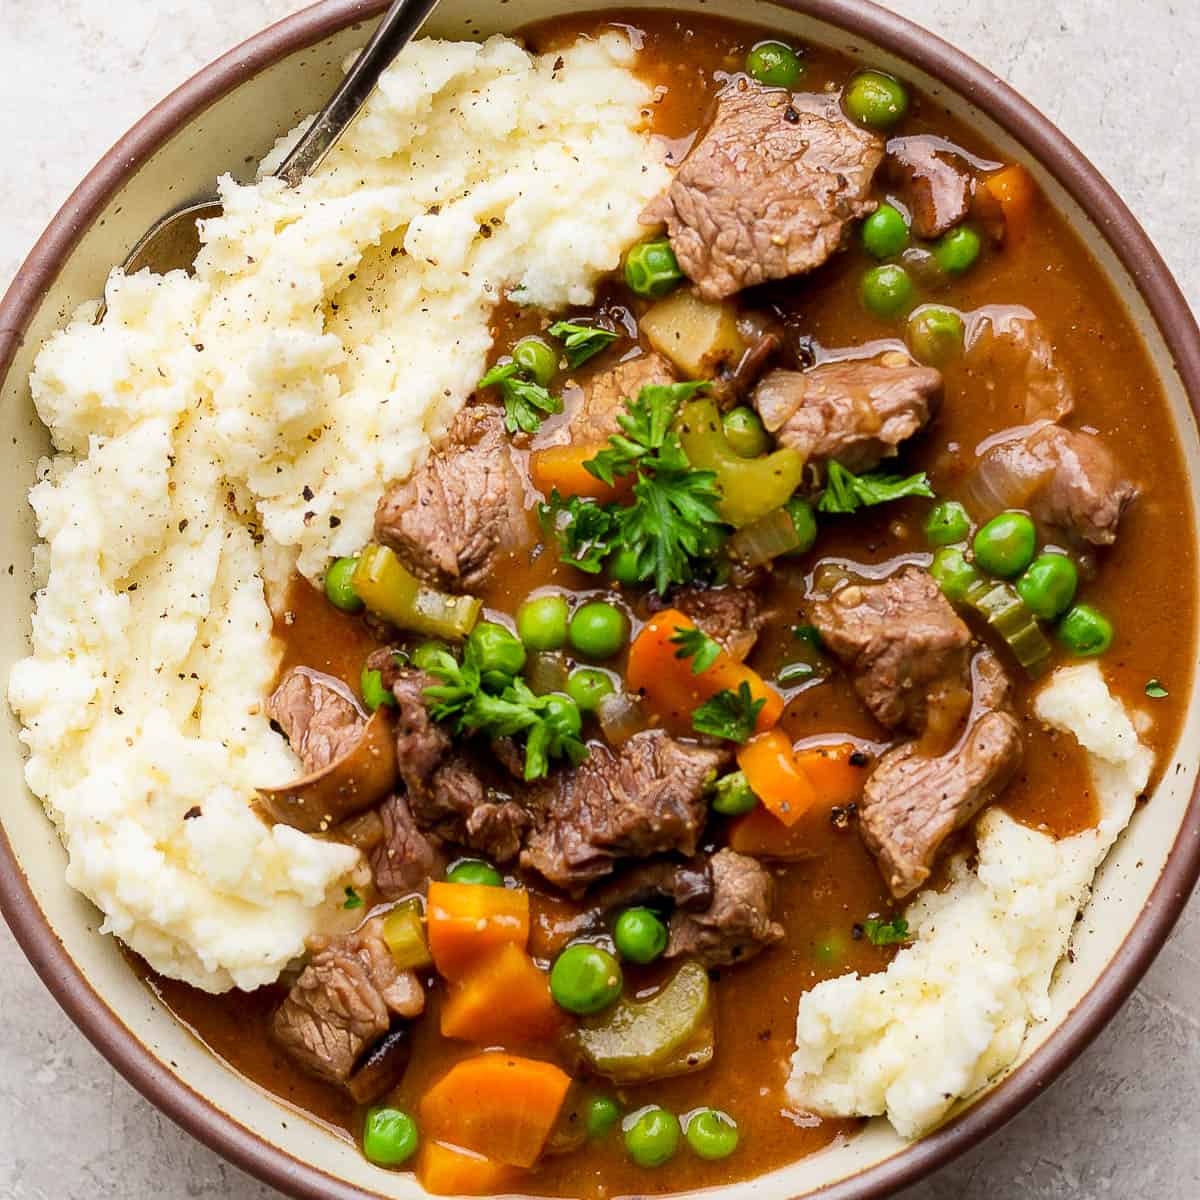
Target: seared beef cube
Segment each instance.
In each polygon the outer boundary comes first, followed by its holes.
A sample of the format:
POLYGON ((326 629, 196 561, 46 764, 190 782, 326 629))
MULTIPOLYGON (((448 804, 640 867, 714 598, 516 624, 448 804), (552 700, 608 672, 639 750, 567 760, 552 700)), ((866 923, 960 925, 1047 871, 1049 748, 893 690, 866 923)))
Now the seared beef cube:
POLYGON ((970 210, 974 188, 974 175, 965 160, 940 138, 921 135, 893 138, 887 144, 887 175, 900 185, 912 216, 912 230, 919 238, 936 239, 965 219, 970 210))
POLYGON ((859 808, 859 825, 865 842, 876 857, 885 880, 897 900, 910 894, 928 878, 940 847, 951 832, 965 824, 1006 785, 1022 759, 1021 724, 1007 707, 1008 682, 998 661, 990 651, 982 651, 973 664, 975 681, 973 709, 963 736, 949 751, 936 757, 924 754, 920 742, 910 742, 884 754, 868 779, 859 808))
POLYGON ((423 691, 439 682, 434 677, 416 669, 400 668, 390 678, 390 689, 396 701, 394 724, 398 765, 401 777, 411 794, 419 791, 429 783, 433 774, 451 752, 452 742, 449 732, 430 715, 423 691))
POLYGON ((636 733, 616 753, 598 742, 591 743, 589 758, 576 768, 556 772, 530 790, 529 806, 534 815, 534 827, 527 839, 520 863, 558 886, 577 891, 611 871, 616 860, 675 851, 689 857, 694 853, 708 813, 704 787, 726 756, 722 751, 686 745, 657 730, 636 733))
POLYGON ((709 966, 727 965, 748 960, 764 948, 780 940, 784 933, 782 926, 772 920, 774 885, 769 872, 754 859, 725 847, 712 857, 710 864, 713 895, 708 906, 700 911, 677 908, 671 918, 667 957, 689 956, 709 966))
POLYGON ((779 444, 796 449, 809 461, 835 460, 854 473, 869 470, 924 427, 939 404, 943 377, 935 368, 917 366, 896 351, 875 360, 855 360, 826 363, 804 371, 774 370, 763 378, 754 392, 754 402, 765 425, 779 444))
POLYGON ((363 1052, 388 1031, 393 1016, 412 1018, 424 1011, 424 989, 414 973, 398 969, 382 936, 382 918, 374 918, 352 934, 310 940, 311 959, 274 1016, 272 1027, 275 1038, 299 1065, 318 1077, 344 1085, 363 1052))
POLYGON ((864 704, 883 726, 919 734, 925 729, 931 703, 939 703, 948 692, 966 690, 970 633, 925 569, 909 565, 880 582, 847 582, 828 599, 811 604, 811 615, 825 645, 854 676, 855 687, 864 704))
POLYGON ((569 422, 569 441, 578 446, 603 445, 611 435, 621 432, 616 419, 626 410, 628 400, 637 400, 642 387, 675 383, 675 374, 669 361, 657 352, 649 352, 621 362, 610 369, 595 375, 584 384, 582 401, 569 422))
POLYGON ((405 795, 395 795, 384 801, 379 810, 385 836, 370 851, 369 860, 377 890, 386 899, 418 892, 424 893, 430 880, 442 874, 446 861, 439 837, 425 834, 417 825, 405 795))
POLYGON ((761 610, 759 598, 755 592, 746 588, 728 586, 715 588, 686 587, 676 590, 670 602, 692 620, 702 630, 716 641, 738 661, 744 661, 752 651, 766 619, 761 610))
POLYGON ((322 770, 353 751, 362 737, 367 722, 348 688, 339 680, 304 667, 291 668, 267 701, 267 716, 279 725, 293 750, 301 760, 306 775, 322 770))
POLYGON ((877 205, 869 196, 872 180, 883 156, 883 139, 848 120, 835 95, 789 94, 739 80, 719 97, 714 121, 686 157, 666 193, 647 209, 642 219, 648 223, 666 222, 678 263, 704 299, 719 300, 750 286, 812 270, 826 261, 844 243, 850 223, 874 211, 877 205))
POLYGON ((525 488, 504 429, 502 410, 493 404, 476 404, 463 409, 453 423, 446 442, 407 480, 393 485, 382 495, 375 514, 375 535, 380 542, 391 547, 411 572, 436 588, 467 593, 484 585, 497 561, 520 550, 530 542, 530 529, 525 500, 525 488))

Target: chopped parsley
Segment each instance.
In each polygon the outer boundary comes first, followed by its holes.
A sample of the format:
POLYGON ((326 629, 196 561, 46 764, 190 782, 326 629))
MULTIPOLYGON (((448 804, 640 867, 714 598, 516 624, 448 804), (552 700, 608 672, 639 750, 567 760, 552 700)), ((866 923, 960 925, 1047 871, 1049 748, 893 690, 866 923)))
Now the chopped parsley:
POLYGON ((862 928, 868 940, 874 945, 879 947, 905 944, 911 941, 907 922, 905 918, 898 916, 886 922, 878 918, 867 919, 862 924, 862 928))
POLYGON ((354 888, 350 886, 344 888, 345 898, 343 908, 347 910, 352 910, 357 909, 363 906, 364 902, 354 888))
POLYGON ((570 723, 566 710, 557 696, 536 696, 521 678, 506 678, 498 689, 493 674, 481 671, 473 641, 467 643, 461 664, 448 650, 433 651, 423 664, 426 671, 441 682, 424 690, 424 696, 432 702, 430 711, 435 720, 452 723, 457 734, 479 733, 491 738, 525 736, 525 780, 530 781, 546 776, 551 758, 566 758, 575 766, 588 756, 587 747, 570 723))
POLYGON ((563 412, 563 400, 551 394, 546 388, 530 379, 522 367, 512 360, 495 365, 476 385, 478 389, 498 387, 505 406, 505 426, 509 433, 523 432, 534 433, 539 429, 545 415, 563 412))
POLYGON ((743 680, 735 692, 727 688, 719 691, 693 713, 693 728, 696 732, 724 738, 740 743, 747 741, 754 731, 759 713, 766 702, 765 698, 753 699, 748 683, 743 680))
POLYGON ((827 513, 855 513, 860 507, 877 505, 912 496, 933 498, 934 494, 924 472, 905 477, 876 472, 856 475, 834 461, 829 463, 826 486, 819 498, 817 506, 819 511, 827 513))
POLYGON ((618 419, 621 432, 610 437, 608 446, 583 465, 592 475, 611 486, 618 477, 635 476, 631 504, 605 504, 576 497, 564 498, 555 493, 539 508, 544 528, 555 533, 564 559, 586 571, 598 573, 606 557, 620 548, 636 554, 636 579, 651 582, 661 595, 673 584, 690 582, 697 562, 711 558, 725 536, 722 521, 715 507, 721 496, 714 472, 693 469, 676 434, 670 427, 679 405, 707 386, 705 382, 645 386, 618 419))
POLYGON ((680 648, 675 653, 676 659, 692 658, 691 670, 693 675, 700 675, 711 667, 720 653, 721 648, 719 644, 702 630, 696 627, 689 628, 677 627, 675 634, 669 640, 680 648))
POLYGON ((1166 698, 1169 694, 1168 689, 1156 678, 1152 678, 1146 684, 1144 689, 1145 693, 1148 697, 1157 699, 1166 698))
POLYGON ((548 333, 562 342, 569 367, 575 369, 603 350, 617 338, 617 333, 597 326, 580 324, 567 321, 559 321, 549 327, 548 333))

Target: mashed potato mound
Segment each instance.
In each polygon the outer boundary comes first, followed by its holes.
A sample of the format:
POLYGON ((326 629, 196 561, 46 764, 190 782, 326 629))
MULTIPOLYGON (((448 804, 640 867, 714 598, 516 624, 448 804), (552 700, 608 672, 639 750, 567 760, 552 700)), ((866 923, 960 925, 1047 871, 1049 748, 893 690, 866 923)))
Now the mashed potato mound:
POLYGON ((546 309, 591 301, 596 281, 638 236, 637 213, 668 181, 662 153, 642 127, 650 90, 630 71, 636 52, 616 33, 540 59, 504 37, 483 44, 418 41, 389 69, 366 110, 318 174, 293 191, 269 177, 249 187, 222 179, 223 216, 206 224, 196 274, 111 276, 102 324, 89 307, 40 351, 31 383, 34 399, 57 449, 31 494, 41 537, 32 656, 13 669, 9 695, 30 752, 26 779, 57 825, 69 854, 69 881, 105 911, 105 924, 159 971, 213 991, 268 983, 300 950, 359 858, 353 849, 264 824, 250 808, 257 786, 284 783, 298 764, 263 712, 279 658, 263 578, 283 579, 294 567, 316 579, 331 556, 356 552, 371 536, 374 504, 387 484, 410 473, 459 408, 484 370, 492 309, 507 293, 546 309))
POLYGON ((958 1098, 969 1096, 1016 1059, 1029 1024, 1048 1016, 1048 994, 1054 968, 1067 949, 1076 915, 1087 899, 1094 873, 1131 817, 1137 795, 1145 789, 1153 761, 1120 702, 1111 695, 1098 666, 1091 664, 1057 670, 1035 700, 1035 714, 1049 725, 1074 735, 1086 751, 1102 814, 1099 827, 1060 841, 1022 825, 997 808, 987 811, 977 824, 978 866, 974 873, 960 860, 947 890, 923 894, 905 913, 916 940, 898 954, 885 972, 863 978, 852 974, 821 983, 801 998, 788 1096, 799 1107, 830 1116, 886 1116, 902 1136, 915 1139, 942 1119, 958 1098))

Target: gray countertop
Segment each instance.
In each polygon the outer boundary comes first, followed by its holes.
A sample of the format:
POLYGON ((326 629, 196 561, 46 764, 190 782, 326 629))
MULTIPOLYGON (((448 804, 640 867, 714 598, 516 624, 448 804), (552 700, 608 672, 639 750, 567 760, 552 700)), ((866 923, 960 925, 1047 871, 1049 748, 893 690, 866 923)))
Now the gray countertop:
MULTIPOLYGON (((1200 124, 1195 119, 1194 48, 1200 41, 1198 0, 910 0, 885 0, 888 6, 938 32, 1009 80, 1063 128, 1113 182, 1161 248, 1194 306, 1200 305, 1200 124)), ((1186 1200, 1200 1196, 1200 906, 1195 901, 1132 1000, 1054 1088, 983 1146, 904 1195, 904 1200, 1186 1200)), ((217 54, 269 22, 301 7, 296 0, 0 0, 0 122, 7 164, 0 176, 0 288, 7 281, 55 209, 102 152, 156 100, 217 54)), ((0 1010, 6 1018, 0 1044, 0 1200, 149 1200, 153 1197, 270 1198, 277 1193, 243 1175, 176 1128, 117 1076, 61 1013, 0 924, 0 1010)))

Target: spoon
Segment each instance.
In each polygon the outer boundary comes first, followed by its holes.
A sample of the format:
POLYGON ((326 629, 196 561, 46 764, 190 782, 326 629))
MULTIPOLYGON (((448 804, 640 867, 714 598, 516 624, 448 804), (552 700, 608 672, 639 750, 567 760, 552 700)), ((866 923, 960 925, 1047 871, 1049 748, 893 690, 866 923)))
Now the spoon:
MULTIPOLYGON (((320 164, 360 110, 386 68, 417 31, 438 0, 393 0, 373 35, 336 90, 274 174, 293 188, 320 164)), ((191 267, 200 248, 198 221, 222 215, 221 203, 214 195, 191 203, 163 216, 141 237, 122 264, 127 274, 149 266, 160 274, 172 269, 191 267)))

